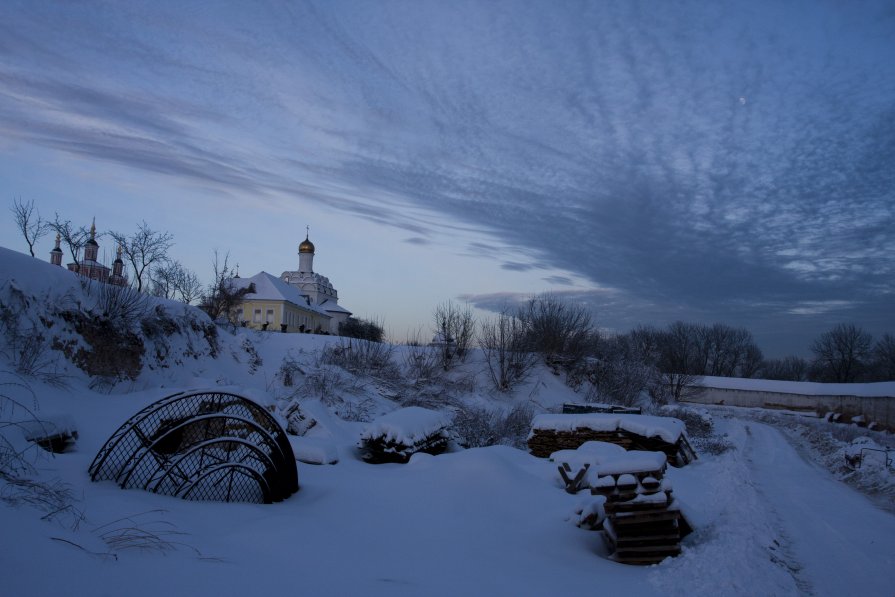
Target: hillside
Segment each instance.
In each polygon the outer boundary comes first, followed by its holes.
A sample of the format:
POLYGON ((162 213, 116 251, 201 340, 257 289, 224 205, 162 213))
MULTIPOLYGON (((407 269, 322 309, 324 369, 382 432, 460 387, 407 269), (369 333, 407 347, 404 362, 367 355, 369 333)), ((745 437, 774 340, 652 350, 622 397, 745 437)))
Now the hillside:
MULTIPOLYGON (((279 592, 324 595, 537 595, 603 591, 640 595, 796 595, 887 594, 895 577, 895 518, 803 456, 818 444, 795 433, 792 420, 722 409, 674 412, 695 426, 690 432, 701 458, 685 468, 669 468, 667 476, 694 531, 683 542, 683 554, 655 566, 635 567, 612 563, 599 533, 577 528, 578 512, 593 502, 591 495, 564 493, 554 464, 518 449, 530 416, 581 398, 546 367, 508 394, 493 391, 479 351, 449 371, 420 366, 421 347, 383 346, 377 358, 347 359, 342 338, 252 332, 216 328, 199 310, 149 298, 136 318, 109 308, 108 297, 67 272, 6 249, 0 249, 0 307, 4 312, 0 354, 0 410, 3 438, 25 457, 17 471, 7 467, 0 482, 0 584, 8 595, 106 594, 239 595, 279 592), (297 456, 307 459, 323 454, 331 465, 298 464, 300 490, 285 501, 271 505, 192 502, 89 480, 87 469, 100 447, 119 426, 140 409, 165 396, 190 388, 227 388, 254 399, 286 423, 287 408, 296 403, 317 423, 291 442, 297 456), (505 444, 464 449, 456 442, 446 455, 415 454, 407 465, 362 463, 356 445, 367 421, 410 404, 435 409, 451 418, 468 445, 498 442, 505 444), (68 422, 79 434, 73 450, 52 456, 26 442, 15 424, 33 418, 68 422)), ((815 420, 804 424, 829 441, 830 451, 881 445, 888 436, 873 434, 856 442, 833 438, 815 420)), ((891 485, 891 472, 870 457, 862 470, 876 479, 875 490, 891 485)))

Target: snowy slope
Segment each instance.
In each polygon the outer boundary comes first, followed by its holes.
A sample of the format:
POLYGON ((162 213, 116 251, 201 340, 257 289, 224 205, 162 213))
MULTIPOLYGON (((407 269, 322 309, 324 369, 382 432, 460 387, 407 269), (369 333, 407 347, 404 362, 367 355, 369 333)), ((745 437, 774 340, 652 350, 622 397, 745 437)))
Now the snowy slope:
MULTIPOLYGON (((248 595, 269 593, 332 595, 537 595, 609 592, 636 595, 797 595, 886 594, 895 579, 895 519, 818 467, 810 464, 777 432, 762 424, 733 418, 717 419, 717 427, 734 449, 715 455, 705 452, 695 464, 666 472, 694 532, 683 541, 683 555, 651 567, 631 567, 609 561, 600 534, 575 527, 576 512, 594 498, 564 493, 554 464, 505 445, 454 451, 439 456, 415 455, 407 465, 369 465, 360 460, 355 446, 367 420, 399 408, 395 393, 408 393, 406 387, 341 370, 321 357, 337 337, 222 331, 216 357, 204 353, 177 366, 143 368, 138 378, 91 390, 89 377, 69 367, 66 388, 12 375, 5 345, 0 361, 0 420, 26 419, 28 412, 10 406, 11 399, 41 415, 68 417, 80 433, 74 451, 52 457, 33 449, 26 453, 35 470, 29 479, 67 484, 71 509, 54 513, 16 498, 17 487, 0 479, 0 592, 4 595, 248 595), (86 470, 98 450, 117 427, 143 406, 180 389, 222 385, 274 406, 298 398, 305 413, 318 422, 299 442, 336 456, 337 465, 299 465, 300 492, 274 505, 198 503, 137 491, 123 491, 111 482, 90 483, 86 470), (326 393, 313 394, 324 374, 338 377, 326 393), (282 372, 287 363, 294 363, 296 382, 286 386, 282 372)), ((480 355, 474 354, 464 366, 418 390, 430 402, 440 397, 504 412, 521 402, 540 413, 578 396, 545 369, 511 395, 490 392, 480 355)), ((78 292, 70 274, 37 266, 28 258, 1 252, 0 271, 33 296, 49 296, 66 286, 78 292)), ((168 338, 174 353, 185 350, 186 337, 168 338)))

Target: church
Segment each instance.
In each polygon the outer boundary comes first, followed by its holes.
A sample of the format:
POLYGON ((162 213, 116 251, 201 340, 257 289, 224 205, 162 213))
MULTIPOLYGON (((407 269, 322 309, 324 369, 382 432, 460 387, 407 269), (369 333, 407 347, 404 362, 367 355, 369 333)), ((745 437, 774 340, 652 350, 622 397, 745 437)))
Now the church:
MULTIPOLYGON (((90 229, 88 240, 84 243, 83 252, 83 259, 67 264, 67 269, 85 278, 117 286, 127 286, 127 279, 123 272, 124 266, 122 258, 122 249, 119 245, 117 252, 117 256, 111 269, 98 261, 99 247, 96 237, 95 218, 90 229)), ((50 264, 62 267, 63 252, 60 246, 61 234, 56 234, 55 246, 50 252, 50 264)))
POLYGON ((299 259, 298 270, 283 272, 278 279, 264 271, 249 278, 233 279, 234 286, 249 290, 236 314, 238 320, 248 327, 272 331, 293 332, 306 332, 338 334, 340 324, 348 319, 351 312, 338 304, 338 293, 327 277, 313 271, 315 248, 308 235, 298 248, 299 259))

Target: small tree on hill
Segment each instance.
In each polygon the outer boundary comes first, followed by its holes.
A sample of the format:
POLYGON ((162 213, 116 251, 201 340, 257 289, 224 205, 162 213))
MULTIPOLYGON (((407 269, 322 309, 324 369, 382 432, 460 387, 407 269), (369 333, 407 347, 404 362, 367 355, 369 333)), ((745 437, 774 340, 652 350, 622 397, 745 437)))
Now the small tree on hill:
POLYGON ((454 360, 464 361, 475 335, 475 320, 471 309, 468 305, 460 306, 450 300, 436 307, 433 315, 435 332, 442 355, 442 364, 446 371, 454 360))
POLYGON ((129 236, 119 232, 112 232, 111 236, 121 249, 126 261, 131 267, 134 273, 133 281, 138 291, 142 291, 143 287, 144 277, 153 265, 166 261, 168 251, 173 244, 173 235, 167 232, 153 231, 144 220, 138 227, 136 232, 129 236))
POLYGON ((38 240, 46 234, 50 229, 50 223, 42 219, 39 213, 35 211, 34 202, 31 200, 24 202, 20 197, 14 200, 11 210, 14 215, 16 224, 28 246, 31 256, 35 257, 34 247, 38 240))
POLYGON ((213 264, 214 281, 208 287, 200 302, 200 307, 215 321, 225 320, 233 325, 237 323, 233 318, 237 308, 242 302, 244 295, 254 291, 253 286, 238 288, 232 283, 232 273, 229 267, 229 253, 225 254, 222 259, 217 249, 215 250, 213 264))
POLYGON ((151 283, 150 291, 152 295, 170 299, 179 300, 185 303, 190 304, 202 297, 202 285, 195 273, 184 268, 181 263, 175 260, 165 262, 154 267, 150 272, 149 278, 151 283))
POLYGON ((537 355, 531 351, 527 343, 525 326, 517 316, 504 311, 493 319, 482 323, 479 338, 479 343, 483 351, 489 374, 496 389, 503 392, 508 391, 516 384, 524 380, 536 362, 537 355))

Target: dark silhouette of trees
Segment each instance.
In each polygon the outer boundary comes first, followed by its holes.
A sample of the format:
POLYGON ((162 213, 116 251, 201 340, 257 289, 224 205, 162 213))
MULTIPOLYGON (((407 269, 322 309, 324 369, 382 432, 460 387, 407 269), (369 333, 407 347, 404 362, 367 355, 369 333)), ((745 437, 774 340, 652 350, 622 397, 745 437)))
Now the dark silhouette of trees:
POLYGON ((807 381, 809 377, 810 365, 808 361, 800 357, 794 356, 788 356, 780 359, 769 359, 764 361, 761 370, 761 375, 764 379, 788 381, 807 381))
POLYGON ((558 364, 572 369, 592 349, 595 335, 592 316, 588 308, 583 305, 565 301, 555 295, 547 293, 533 297, 518 311, 518 318, 526 329, 527 341, 531 349, 541 355, 547 364, 558 364))
POLYGON ((851 383, 859 380, 862 375, 871 352, 872 336, 853 324, 839 324, 832 329, 822 334, 813 342, 811 349, 815 356, 813 364, 815 378, 819 381, 839 383, 851 383))
POLYGON ((895 338, 892 334, 886 333, 878 340, 873 349, 872 354, 872 367, 874 379, 878 381, 895 381, 895 338))
POLYGON ((376 342, 382 342, 384 335, 384 329, 382 325, 372 320, 368 320, 359 318, 350 317, 339 324, 338 331, 340 336, 365 340, 376 342))

